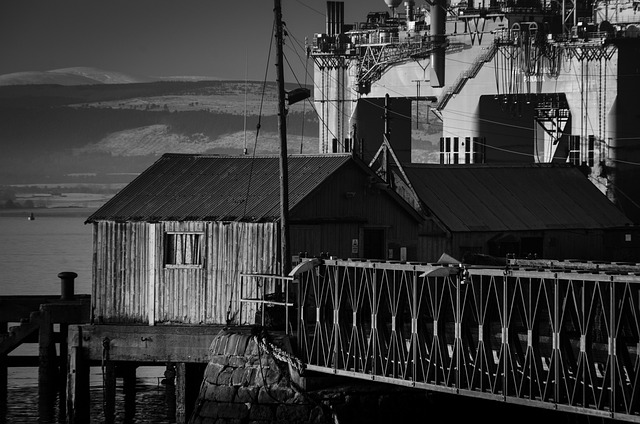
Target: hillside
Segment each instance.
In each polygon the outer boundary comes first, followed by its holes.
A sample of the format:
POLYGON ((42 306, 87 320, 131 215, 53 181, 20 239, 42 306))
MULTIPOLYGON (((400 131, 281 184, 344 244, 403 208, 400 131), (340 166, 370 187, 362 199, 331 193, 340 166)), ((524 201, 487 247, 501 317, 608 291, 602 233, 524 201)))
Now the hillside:
POLYGON ((44 71, 26 71, 0 75, 0 86, 15 85, 38 85, 51 84, 67 86, 80 85, 107 84, 118 84, 148 82, 156 81, 158 79, 147 77, 135 76, 112 71, 107 71, 89 67, 74 67, 44 71))
MULTIPOLYGON (((243 154, 245 150, 250 154, 277 154, 279 143, 277 116, 277 94, 275 82, 230 81, 200 77, 178 77, 162 78, 135 76, 92 68, 80 67, 40 72, 22 72, 0 76, 0 138, 3 153, 0 157, 0 185, 25 184, 126 183, 165 153, 243 154)), ((318 153, 318 119, 309 103, 301 102, 289 107, 287 126, 289 153, 318 153)), ((419 110, 419 126, 412 128, 412 161, 417 162, 438 162, 441 125, 424 107, 419 110)), ((289 85, 285 89, 290 90, 297 86, 289 85)))
MULTIPOLYGON (((61 182, 127 182, 165 153, 242 154, 245 147, 251 152, 255 149, 256 153, 277 153, 278 143, 276 105, 277 98, 275 83, 263 84, 258 82, 220 81, 169 81, 114 83, 111 76, 106 83, 75 85, 44 84, 32 85, 6 85, 0 87, 0 138, 4 152, 0 159, 0 185, 61 182), (260 133, 256 134, 257 123, 260 122, 260 133)), ((318 122, 308 104, 303 117, 303 103, 290 106, 288 118, 289 145, 292 152, 316 153, 317 149, 318 122)), ((89 78, 76 72, 78 78, 89 78)))

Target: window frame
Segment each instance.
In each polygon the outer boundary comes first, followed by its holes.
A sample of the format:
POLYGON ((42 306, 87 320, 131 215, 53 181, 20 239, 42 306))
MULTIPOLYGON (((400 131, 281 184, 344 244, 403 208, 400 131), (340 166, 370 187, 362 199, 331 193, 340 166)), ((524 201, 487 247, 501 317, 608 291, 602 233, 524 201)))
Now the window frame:
MULTIPOLYGON (((163 237, 163 250, 162 254, 163 264, 163 268, 168 269, 200 269, 204 268, 205 252, 205 231, 165 231, 163 237), (196 236, 199 244, 197 247, 198 261, 197 263, 169 263, 169 257, 171 251, 169 248, 169 240, 171 239, 175 240, 176 236, 184 236, 189 235, 196 236)), ((174 262, 177 256, 174 252, 174 257, 174 262)), ((178 251, 175 248, 173 252, 178 251)))

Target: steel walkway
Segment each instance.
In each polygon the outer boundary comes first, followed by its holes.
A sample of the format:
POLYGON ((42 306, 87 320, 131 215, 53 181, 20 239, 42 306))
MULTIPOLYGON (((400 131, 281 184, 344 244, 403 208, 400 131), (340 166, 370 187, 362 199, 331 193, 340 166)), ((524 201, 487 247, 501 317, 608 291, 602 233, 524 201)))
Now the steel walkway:
POLYGON ((631 272, 602 271, 598 265, 581 269, 503 267, 489 268, 343 260, 316 260, 312 268, 308 263, 294 270, 298 296, 295 328, 298 333, 299 353, 308 370, 458 394, 640 423, 639 369, 640 365, 640 267, 630 267, 631 272))

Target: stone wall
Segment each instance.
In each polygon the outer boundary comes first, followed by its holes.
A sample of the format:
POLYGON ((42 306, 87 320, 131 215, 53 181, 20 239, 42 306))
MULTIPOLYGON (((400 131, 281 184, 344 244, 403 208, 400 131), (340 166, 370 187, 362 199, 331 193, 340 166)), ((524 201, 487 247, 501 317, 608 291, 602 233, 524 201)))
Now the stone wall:
POLYGON ((209 424, 334 423, 373 423, 406 422, 417 416, 427 417, 427 392, 359 380, 341 379, 331 376, 318 375, 301 377, 301 363, 291 355, 292 350, 288 338, 284 336, 271 336, 258 327, 251 331, 222 330, 214 339, 209 348, 210 359, 204 374, 197 402, 190 420, 190 424, 209 424))

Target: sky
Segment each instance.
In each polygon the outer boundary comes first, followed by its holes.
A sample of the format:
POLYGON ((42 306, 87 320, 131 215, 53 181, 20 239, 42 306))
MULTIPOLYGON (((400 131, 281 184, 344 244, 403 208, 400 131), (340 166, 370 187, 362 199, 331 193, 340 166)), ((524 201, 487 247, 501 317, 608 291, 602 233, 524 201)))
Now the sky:
MULTIPOLYGON (((90 67, 140 76, 203 76, 231 79, 263 80, 267 71, 269 80, 275 77, 275 44, 269 54, 274 19, 273 0, 112 0, 0 0, 0 74, 27 71, 43 71, 72 67, 90 67)), ((306 79, 311 80, 313 64, 311 59, 307 59, 304 50, 305 38, 312 42, 314 33, 325 33, 326 0, 281 0, 283 17, 289 35, 285 43, 285 81, 290 82, 305 82, 305 68, 310 72, 306 79)), ((344 0, 345 24, 364 21, 368 12, 388 10, 384 0, 344 0)))

